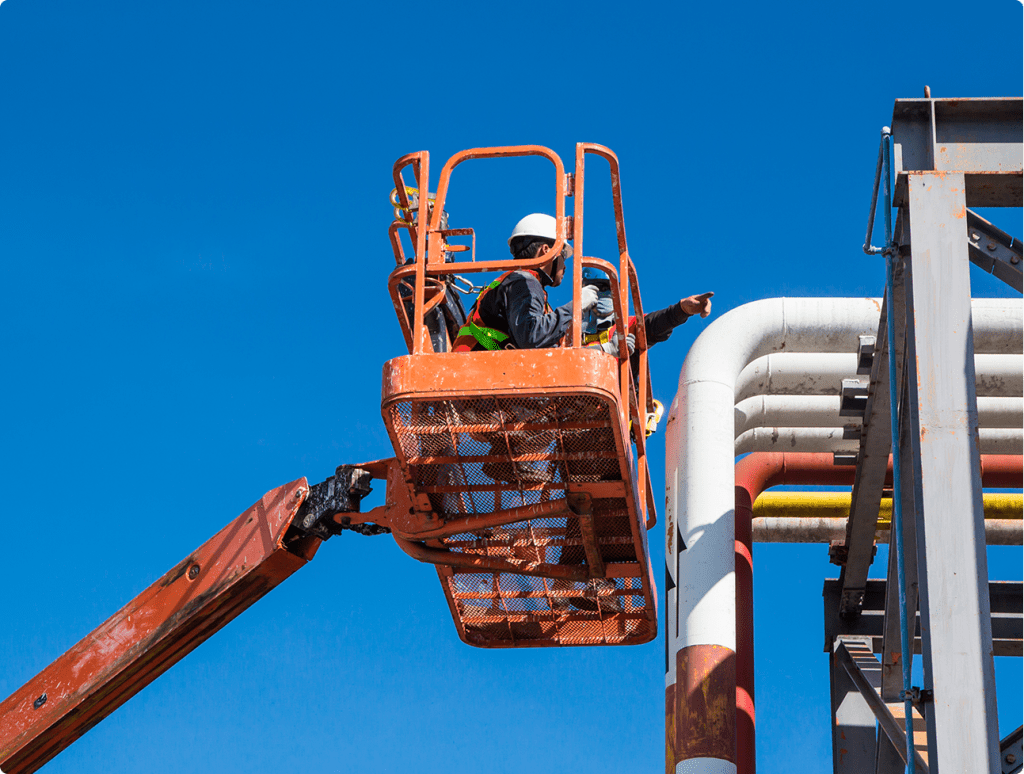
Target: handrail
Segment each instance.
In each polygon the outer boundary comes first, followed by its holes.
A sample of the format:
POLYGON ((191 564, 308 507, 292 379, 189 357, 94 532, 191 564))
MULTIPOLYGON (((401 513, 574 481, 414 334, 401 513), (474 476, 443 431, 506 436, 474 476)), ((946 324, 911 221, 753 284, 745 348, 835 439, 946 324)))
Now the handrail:
POLYGON ((890 155, 889 141, 891 137, 891 129, 886 126, 882 128, 870 208, 869 217, 863 250, 866 254, 873 255, 882 254, 887 249, 891 249, 891 188, 890 155), (885 229, 886 244, 881 248, 875 247, 870 244, 873 232, 879 185, 884 170, 885 178, 885 194, 884 203, 886 224, 885 229))
MULTIPOLYGON (((413 331, 413 325, 407 313, 406 304, 410 299, 402 297, 397 288, 404 283, 407 288, 412 286, 407 282, 411 274, 414 282, 417 270, 415 264, 405 264, 395 269, 388 278, 388 290, 408 347, 412 351, 413 331)), ((433 277, 425 277, 424 282, 429 283, 435 283, 437 292, 432 295, 429 301, 425 300, 423 312, 424 315, 436 308, 444 299, 447 293, 447 289, 443 282, 433 277)))
MULTIPOLYGON (((441 212, 444 208, 451 175, 457 166, 468 160, 477 159, 537 156, 549 160, 555 168, 556 186, 555 217, 558 231, 554 245, 535 259, 516 261, 517 267, 527 269, 540 269, 564 248, 566 240, 565 215, 565 175, 564 166, 559 156, 548 148, 537 145, 525 145, 523 146, 501 146, 470 149, 455 154, 447 161, 442 169, 435 198, 434 211, 429 228, 432 238, 439 230, 441 212)), ((439 250, 431 250, 428 260, 431 271, 436 271, 444 261, 437 261, 439 250)), ((480 263, 477 271, 496 270, 496 266, 488 267, 487 264, 494 264, 499 262, 480 263)))
MULTIPOLYGON (((426 233, 424 229, 417 227, 414 232, 415 238, 415 279, 413 291, 414 307, 414 317, 412 321, 413 354, 421 354, 424 348, 425 332, 424 309, 425 277, 426 233)), ((417 188, 421 193, 418 198, 418 211, 416 221, 419 225, 426 223, 429 217, 429 155, 424 153, 419 163, 420 170, 417 179, 417 188)))
POLYGON ((580 143, 584 153, 592 153, 603 158, 609 163, 617 238, 620 255, 628 253, 621 196, 621 186, 619 168, 619 162, 616 154, 610 149, 605 146, 593 143, 580 143))
POLYGON ((882 128, 868 223, 863 250, 868 255, 883 254, 886 260, 886 299, 889 309, 886 322, 888 369, 888 382, 892 454, 893 510, 890 543, 894 546, 896 562, 902 679, 901 697, 904 701, 906 746, 906 774, 914 774, 916 768, 912 711, 910 625, 907 604, 902 503, 901 491, 902 487, 900 443, 901 439, 899 396, 897 390, 895 315, 893 311, 895 262, 896 251, 892 233, 891 156, 890 148, 892 133, 888 126, 882 128), (884 174, 884 246, 880 248, 871 245, 880 179, 884 174))
POLYGON ((410 233, 410 237, 415 241, 413 224, 406 221, 396 220, 390 224, 388 233, 396 260, 397 265, 402 266, 407 262, 398 232, 398 228, 406 228, 410 233))
MULTIPOLYGON (((425 151, 412 152, 398 159, 393 166, 392 174, 400 204, 403 210, 409 211, 410 203, 406 190, 406 186, 402 174, 405 168, 412 165, 414 175, 418 181, 424 159, 429 158, 429 153, 425 151)), ((409 226, 413 243, 415 244, 416 225, 410 222, 409 226)))

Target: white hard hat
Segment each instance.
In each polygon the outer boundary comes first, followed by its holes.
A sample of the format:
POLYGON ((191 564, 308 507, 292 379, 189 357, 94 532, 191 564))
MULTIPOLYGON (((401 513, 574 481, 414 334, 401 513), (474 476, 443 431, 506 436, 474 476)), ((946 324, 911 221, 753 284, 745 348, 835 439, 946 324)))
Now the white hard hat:
POLYGON ((509 246, 514 238, 523 236, 544 238, 545 239, 557 240, 556 230, 556 219, 548 214, 540 213, 533 213, 524 217, 516 224, 508 241, 509 246))

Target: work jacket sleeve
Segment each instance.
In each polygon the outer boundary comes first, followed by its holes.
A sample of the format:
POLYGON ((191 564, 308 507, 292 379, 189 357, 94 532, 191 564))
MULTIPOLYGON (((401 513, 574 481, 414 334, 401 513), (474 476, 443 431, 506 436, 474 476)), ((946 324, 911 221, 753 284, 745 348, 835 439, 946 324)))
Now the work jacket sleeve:
POLYGON ((517 272, 502 284, 502 291, 506 296, 507 319, 510 335, 519 349, 547 348, 556 346, 563 337, 571 322, 571 304, 546 312, 547 306, 545 293, 539 281, 533 275, 517 272))
POLYGON ((685 322, 691 316, 684 312, 678 302, 669 307, 646 314, 644 318, 648 347, 652 346, 657 343, 661 343, 669 338, 674 329, 685 322))

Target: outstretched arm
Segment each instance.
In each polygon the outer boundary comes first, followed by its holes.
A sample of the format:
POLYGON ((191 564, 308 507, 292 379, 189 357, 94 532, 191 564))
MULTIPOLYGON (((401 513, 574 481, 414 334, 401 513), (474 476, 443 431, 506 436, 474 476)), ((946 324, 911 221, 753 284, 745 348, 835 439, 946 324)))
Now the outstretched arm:
POLYGON ((702 294, 691 296, 683 299, 678 303, 683 312, 690 316, 698 314, 703 318, 709 317, 711 310, 711 297, 715 294, 712 292, 707 292, 702 294))

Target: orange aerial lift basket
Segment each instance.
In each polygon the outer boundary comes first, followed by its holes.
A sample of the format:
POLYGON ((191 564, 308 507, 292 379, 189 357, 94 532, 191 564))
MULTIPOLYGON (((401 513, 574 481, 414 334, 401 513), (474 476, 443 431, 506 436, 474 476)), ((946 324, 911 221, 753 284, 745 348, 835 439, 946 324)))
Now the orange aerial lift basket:
MULTIPOLYGON (((643 432, 652 405, 644 326, 635 330, 640 378, 635 379, 626 350, 618 357, 582 345, 580 296, 583 266, 601 268, 610 279, 621 341, 631 305, 638 321, 644 319, 635 270, 626 247, 617 158, 607 147, 578 143, 574 173, 566 174, 561 159, 547 147, 527 146, 476 149, 458 153, 443 166, 435 195, 429 195, 429 158, 426 151, 408 155, 395 162, 392 199, 396 216, 389 232, 398 267, 390 274, 389 289, 410 353, 384 365, 381 411, 397 457, 365 468, 388 481, 388 504, 379 508, 399 545, 412 556, 435 566, 461 639, 474 646, 497 647, 633 644, 651 641, 657 634, 655 591, 646 532, 656 521, 643 432), (539 155, 554 165, 555 213, 559 237, 551 252, 530 261, 515 261, 496 245, 497 260, 477 261, 474 230, 448 228, 445 201, 453 168, 471 159, 539 155), (465 274, 540 267, 572 239, 573 323, 561 346, 553 349, 450 352, 457 322, 445 309, 459 308, 454 290, 465 274), (610 165, 619 256, 616 263, 583 255, 584 161, 595 155, 610 165), (406 230, 415 255, 406 256, 400 232, 406 230), (416 185, 407 187, 403 174, 411 169, 416 185), (566 198, 573 198, 573 215, 566 216, 566 198)), ((357 517, 370 522, 375 510, 357 517)))

